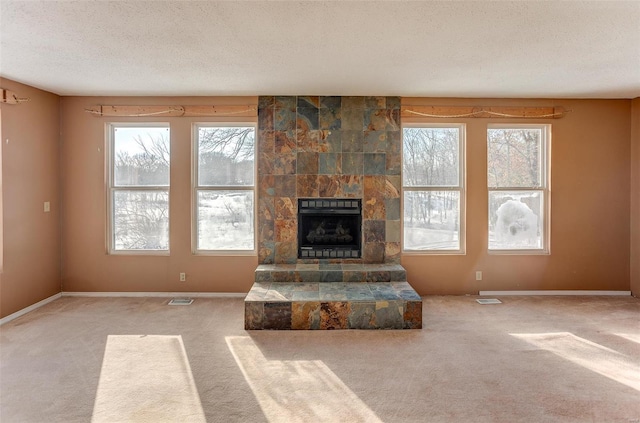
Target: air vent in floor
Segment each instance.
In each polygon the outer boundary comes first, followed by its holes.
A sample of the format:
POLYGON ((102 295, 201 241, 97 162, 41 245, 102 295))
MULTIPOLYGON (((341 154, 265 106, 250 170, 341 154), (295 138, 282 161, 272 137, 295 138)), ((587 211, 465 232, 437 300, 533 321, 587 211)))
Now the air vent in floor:
POLYGON ((175 298, 169 301, 168 305, 179 305, 183 306, 190 305, 193 303, 193 299, 189 299, 187 298, 183 299, 175 298))
POLYGON ((500 304, 501 302, 500 300, 496 299, 476 299, 477 302, 481 304, 500 304))

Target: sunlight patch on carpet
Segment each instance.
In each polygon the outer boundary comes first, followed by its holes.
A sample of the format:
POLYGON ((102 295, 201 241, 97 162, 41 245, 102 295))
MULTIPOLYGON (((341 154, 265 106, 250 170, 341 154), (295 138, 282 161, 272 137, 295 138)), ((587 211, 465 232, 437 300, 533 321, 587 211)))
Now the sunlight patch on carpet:
POLYGON ((640 333, 637 334, 633 333, 614 333, 615 336, 621 337, 627 340, 635 343, 640 344, 640 333))
POLYGON ((272 422, 303 422, 318 421, 381 422, 374 412, 352 391, 320 360, 268 360, 249 336, 231 336, 225 338, 230 350, 259 403, 267 419, 272 422))
POLYGON ((92 418, 92 423, 133 421, 140 422, 184 421, 193 422, 206 422, 205 416, 193 377, 181 336, 131 335, 108 335, 92 418))
POLYGON ((573 363, 640 391, 640 363, 625 355, 596 343, 567 332, 557 333, 523 334, 510 334, 539 348, 553 353, 573 363))

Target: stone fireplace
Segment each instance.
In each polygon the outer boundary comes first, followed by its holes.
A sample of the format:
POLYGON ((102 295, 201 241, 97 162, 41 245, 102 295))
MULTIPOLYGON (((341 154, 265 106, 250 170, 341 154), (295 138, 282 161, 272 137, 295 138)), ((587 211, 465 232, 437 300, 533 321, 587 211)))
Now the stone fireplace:
POLYGON ((316 258, 299 258, 298 211, 298 199, 360 199, 362 204, 361 255, 347 260, 353 263, 400 263, 400 210, 401 138, 399 97, 263 96, 259 98, 258 121, 258 172, 259 178, 258 209, 258 234, 259 264, 294 264, 300 262, 315 262, 316 258))
POLYGON ((270 96, 261 96, 258 109, 258 265, 253 286, 245 299, 245 329, 255 330, 270 329, 417 329, 422 327, 422 299, 408 283, 406 271, 400 264, 401 129, 400 127, 400 97, 270 96))

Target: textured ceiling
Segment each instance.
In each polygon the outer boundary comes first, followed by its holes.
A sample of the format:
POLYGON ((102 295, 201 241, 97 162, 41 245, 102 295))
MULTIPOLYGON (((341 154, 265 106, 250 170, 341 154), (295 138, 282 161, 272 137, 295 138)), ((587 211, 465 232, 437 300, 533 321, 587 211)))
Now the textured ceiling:
POLYGON ((62 95, 380 95, 460 97, 634 98, 640 96, 640 1, 549 1, 486 2, 482 1, 379 1, 307 1, 287 2, 265 1, 99 1, 26 1, 0 0, 0 75, 62 95))

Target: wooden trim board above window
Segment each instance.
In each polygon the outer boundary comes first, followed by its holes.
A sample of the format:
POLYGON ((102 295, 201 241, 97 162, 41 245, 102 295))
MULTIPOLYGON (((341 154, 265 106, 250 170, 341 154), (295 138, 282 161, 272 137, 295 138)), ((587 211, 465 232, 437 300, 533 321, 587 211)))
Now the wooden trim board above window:
POLYGON ((257 117, 257 105, 209 105, 183 106, 179 105, 157 106, 135 106, 127 105, 123 106, 111 105, 98 105, 84 110, 98 117, 212 117, 219 116, 242 117, 257 117))
POLYGON ((401 113, 401 118, 418 118, 422 117, 435 118, 445 118, 449 119, 456 118, 525 118, 529 119, 538 118, 551 118, 556 119, 564 117, 568 111, 562 107, 493 107, 471 106, 407 106, 402 108, 401 113))

